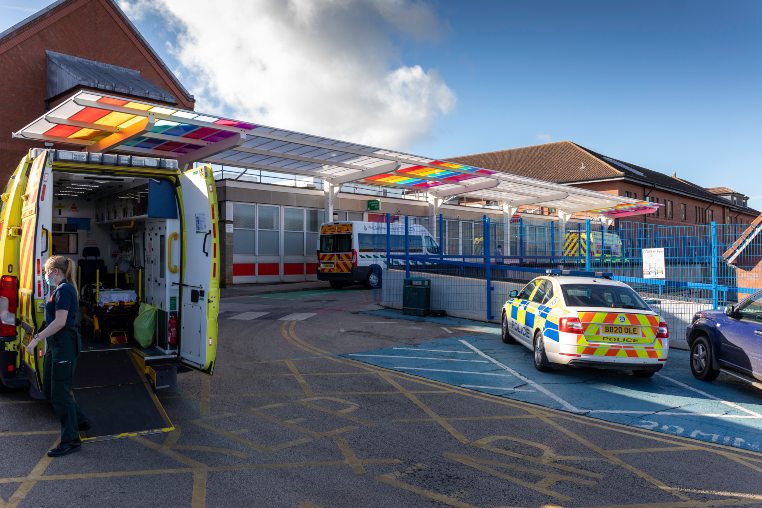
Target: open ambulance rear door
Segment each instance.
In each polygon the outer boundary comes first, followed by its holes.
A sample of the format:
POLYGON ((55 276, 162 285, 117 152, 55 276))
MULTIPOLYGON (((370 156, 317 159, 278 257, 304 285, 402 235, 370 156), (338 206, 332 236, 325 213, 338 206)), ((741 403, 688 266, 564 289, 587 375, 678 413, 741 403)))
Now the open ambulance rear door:
POLYGON ((193 168, 183 173, 180 178, 180 190, 182 206, 183 234, 183 254, 180 298, 181 302, 180 323, 180 357, 183 364, 208 374, 212 374, 216 354, 218 330, 217 323, 219 304, 219 256, 218 207, 215 184, 211 166, 193 168))
MULTIPOLYGON (((43 281, 42 271, 45 262, 51 254, 51 231, 53 194, 52 161, 48 151, 40 151, 32 163, 26 183, 26 187, 22 200, 21 241, 19 253, 19 291, 18 314, 24 330, 38 330, 42 327, 44 319, 44 300, 48 293, 48 287, 43 281)), ((33 393, 35 387, 39 392, 42 385, 42 366, 45 343, 37 346, 37 355, 29 355, 25 352, 25 362, 35 375, 29 375, 33 393)), ((24 338, 22 345, 28 344, 32 336, 24 338)))

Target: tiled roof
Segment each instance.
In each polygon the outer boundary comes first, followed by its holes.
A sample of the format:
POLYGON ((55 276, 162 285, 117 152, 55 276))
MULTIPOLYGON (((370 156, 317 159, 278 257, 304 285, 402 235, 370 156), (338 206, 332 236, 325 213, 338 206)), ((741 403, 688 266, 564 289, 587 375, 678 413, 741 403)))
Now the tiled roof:
MULTIPOLYGON (((195 100, 193 96, 178 79, 167 65, 151 46, 136 27, 119 6, 116 0, 105 0, 105 3, 113 9, 129 27, 135 36, 139 39, 155 60, 162 68, 170 79, 174 82, 190 102, 195 100)), ((73 3, 73 0, 56 0, 56 1, 31 15, 0 33, 0 42, 7 40, 16 35, 16 33, 37 21, 53 15, 60 7, 73 3)))
POLYGON ((568 183, 593 179, 601 179, 622 177, 624 173, 612 167, 599 159, 595 158, 575 144, 568 141, 564 141, 540 145, 457 157, 449 157, 448 160, 466 164, 559 183, 568 183))
POLYGON ((713 187, 711 188, 707 188, 708 191, 712 193, 717 195, 738 194, 743 194, 727 187, 713 187))
POLYGON ((111 92, 116 92, 133 96, 156 100, 167 103, 176 104, 176 100, 171 93, 143 78, 139 71, 51 51, 47 51, 48 100, 80 86, 111 92))
MULTIPOLYGON (((573 183, 620 178, 637 181, 646 185, 652 185, 659 189, 686 194, 710 202, 716 202, 719 197, 703 187, 684 179, 671 176, 601 154, 569 141, 560 141, 541 145, 448 158, 453 161, 558 183, 573 183)), ((749 214, 756 215, 760 212, 750 208, 733 205, 723 202, 724 205, 739 209, 749 214)))

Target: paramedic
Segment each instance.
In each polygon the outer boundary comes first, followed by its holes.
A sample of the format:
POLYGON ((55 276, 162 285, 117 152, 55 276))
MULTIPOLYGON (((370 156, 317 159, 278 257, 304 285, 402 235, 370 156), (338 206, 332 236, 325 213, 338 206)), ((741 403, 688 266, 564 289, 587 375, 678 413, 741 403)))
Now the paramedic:
POLYGON ((61 437, 59 445, 48 452, 48 456, 55 457, 79 451, 81 444, 78 430, 87 430, 91 427, 74 399, 72 391, 73 378, 78 355, 81 348, 79 332, 77 328, 78 298, 76 286, 73 280, 75 265, 72 259, 61 256, 52 256, 45 262, 43 274, 50 288, 55 288, 45 305, 45 327, 35 336, 27 347, 27 351, 34 355, 34 349, 41 340, 48 340, 44 362, 44 391, 61 423, 61 437))

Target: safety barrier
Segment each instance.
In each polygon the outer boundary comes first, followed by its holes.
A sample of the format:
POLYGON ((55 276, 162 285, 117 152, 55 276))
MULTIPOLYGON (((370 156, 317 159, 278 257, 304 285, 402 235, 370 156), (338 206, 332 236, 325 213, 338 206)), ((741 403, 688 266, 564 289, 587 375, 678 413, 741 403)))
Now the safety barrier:
POLYGON ((495 220, 487 216, 478 221, 445 219, 441 217, 401 217, 406 232, 414 225, 424 226, 440 246, 438 253, 425 252, 412 244, 406 234, 404 251, 387 250, 383 289, 380 299, 383 305, 399 308, 402 300, 402 281, 407 277, 429 277, 432 281, 432 309, 445 311, 453 316, 497 322, 500 318, 500 310, 512 289, 517 289, 549 268, 611 272, 615 280, 623 281, 633 287, 670 324, 672 343, 679 345, 684 339, 684 330, 694 314, 701 310, 722 308, 762 289, 762 237, 743 237, 749 225, 712 223, 687 226, 664 226, 639 222, 619 222, 611 227, 600 221, 562 221, 537 218, 515 218, 495 220), (723 255, 740 246, 739 238, 747 240, 741 257, 731 265, 723 255), (656 263, 650 264, 648 254, 656 255, 656 263), (649 269, 644 272, 644 261, 649 269))

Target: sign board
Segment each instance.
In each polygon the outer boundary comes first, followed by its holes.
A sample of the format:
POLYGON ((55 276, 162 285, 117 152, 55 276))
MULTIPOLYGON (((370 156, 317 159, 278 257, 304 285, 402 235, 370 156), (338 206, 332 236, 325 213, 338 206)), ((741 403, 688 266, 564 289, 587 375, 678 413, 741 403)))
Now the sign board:
POLYGON ((664 254, 664 248, 648 248, 642 249, 643 269, 643 277, 647 279, 664 279, 666 270, 664 254))
POLYGON ((368 200, 367 203, 367 210, 370 211, 376 211, 380 210, 380 201, 378 200, 368 200))

